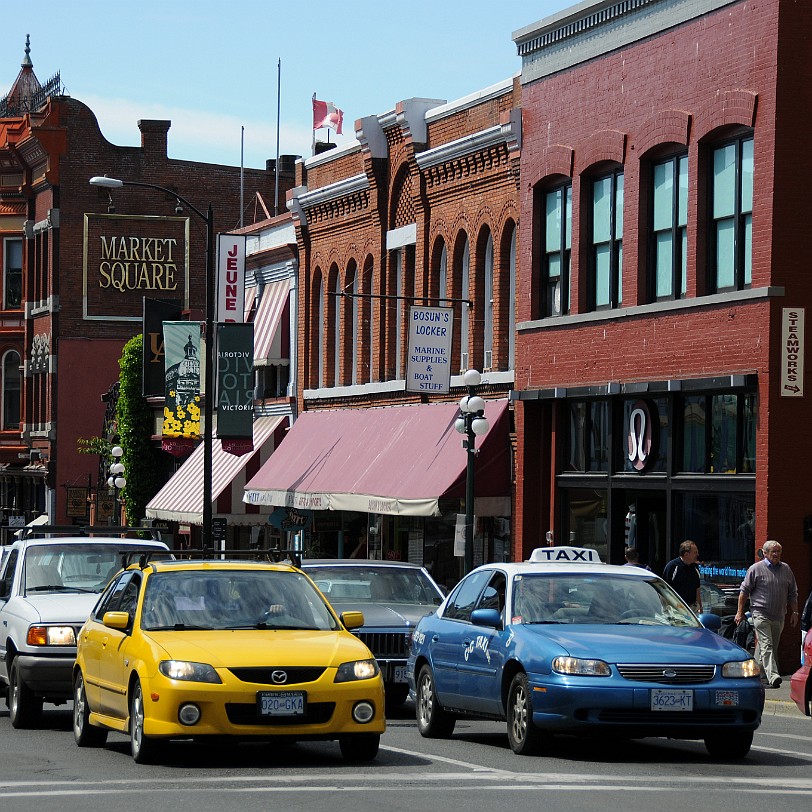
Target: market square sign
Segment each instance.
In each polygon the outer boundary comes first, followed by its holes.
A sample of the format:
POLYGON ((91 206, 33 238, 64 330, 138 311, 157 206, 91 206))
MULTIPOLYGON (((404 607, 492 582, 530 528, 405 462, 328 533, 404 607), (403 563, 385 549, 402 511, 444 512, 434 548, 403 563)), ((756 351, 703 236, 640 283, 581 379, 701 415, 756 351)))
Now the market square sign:
POLYGON ((142 321, 144 297, 177 301, 184 310, 189 304, 189 217, 139 216, 89 213, 85 215, 84 232, 83 297, 83 318, 90 319, 142 321))

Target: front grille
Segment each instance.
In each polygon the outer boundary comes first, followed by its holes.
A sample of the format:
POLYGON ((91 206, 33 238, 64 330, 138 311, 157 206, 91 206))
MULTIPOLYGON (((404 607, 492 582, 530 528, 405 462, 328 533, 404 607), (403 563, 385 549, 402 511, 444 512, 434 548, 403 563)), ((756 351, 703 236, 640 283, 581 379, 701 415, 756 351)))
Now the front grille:
POLYGON ((267 685, 286 685, 313 682, 319 679, 326 670, 322 667, 300 667, 267 666, 263 667, 245 667, 228 669, 231 673, 243 682, 267 685), (271 676, 276 672, 285 672, 287 679, 282 682, 275 681, 271 676))
POLYGON ((247 704, 227 703, 225 707, 229 721, 233 724, 251 726, 256 725, 279 726, 289 726, 319 724, 323 724, 331 720, 336 704, 332 702, 323 702, 321 703, 307 703, 305 707, 305 714, 298 716, 274 717, 258 715, 256 703, 247 704))
POLYGON ((406 659, 408 655, 408 648, 407 643, 409 635, 403 631, 393 632, 362 632, 354 632, 358 638, 370 649, 376 658, 395 658, 406 659))
POLYGON ((619 673, 623 678, 634 681, 673 685, 694 684, 709 682, 714 678, 716 667, 713 665, 652 665, 618 664, 617 668, 619 673))

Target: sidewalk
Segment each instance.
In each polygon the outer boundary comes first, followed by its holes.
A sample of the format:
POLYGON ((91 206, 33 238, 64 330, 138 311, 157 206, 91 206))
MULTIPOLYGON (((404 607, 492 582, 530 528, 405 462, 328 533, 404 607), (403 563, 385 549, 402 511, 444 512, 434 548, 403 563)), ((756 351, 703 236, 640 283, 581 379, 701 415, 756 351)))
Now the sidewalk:
POLYGON ((778 689, 766 688, 765 693, 765 698, 764 715, 786 715, 802 717, 803 715, 796 705, 790 698, 790 674, 782 676, 782 684, 778 689))

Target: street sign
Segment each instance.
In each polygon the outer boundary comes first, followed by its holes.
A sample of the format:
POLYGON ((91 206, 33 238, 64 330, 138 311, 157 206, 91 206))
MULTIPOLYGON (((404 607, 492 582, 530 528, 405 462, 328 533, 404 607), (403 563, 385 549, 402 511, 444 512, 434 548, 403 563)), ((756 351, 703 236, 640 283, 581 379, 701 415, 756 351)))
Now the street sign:
POLYGON ((803 397, 804 373, 804 326, 805 308, 783 308, 782 313, 781 368, 780 391, 781 397, 803 397))
POLYGON ((448 393, 450 386, 452 341, 453 337, 453 309, 448 307, 433 307, 411 306, 409 318, 409 340, 406 382, 406 391, 429 393, 448 393))

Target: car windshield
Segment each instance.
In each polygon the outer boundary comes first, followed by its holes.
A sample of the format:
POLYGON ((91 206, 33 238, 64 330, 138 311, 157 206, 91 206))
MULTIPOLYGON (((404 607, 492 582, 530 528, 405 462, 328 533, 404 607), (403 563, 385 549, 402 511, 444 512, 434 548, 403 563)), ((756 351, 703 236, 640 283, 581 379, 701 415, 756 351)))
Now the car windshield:
POLYGON ((144 630, 191 629, 214 629, 335 630, 339 626, 318 591, 298 572, 267 570, 230 570, 180 570, 155 573, 148 578, 141 614, 141 626, 144 630))
POLYGON ((634 624, 697 627, 701 625, 693 614, 677 595, 661 580, 655 577, 644 578, 607 574, 541 574, 516 575, 513 587, 513 622, 528 624, 559 623, 592 624, 634 624))
POLYGON ((25 560, 25 592, 77 592, 100 593, 122 566, 122 550, 126 548, 120 541, 70 544, 36 545, 27 550, 25 560))
POLYGON ((376 566, 372 565, 344 566, 325 566, 304 567, 306 571, 330 602, 348 601, 359 604, 369 603, 412 604, 435 607, 442 602, 442 597, 424 572, 417 568, 376 566))

